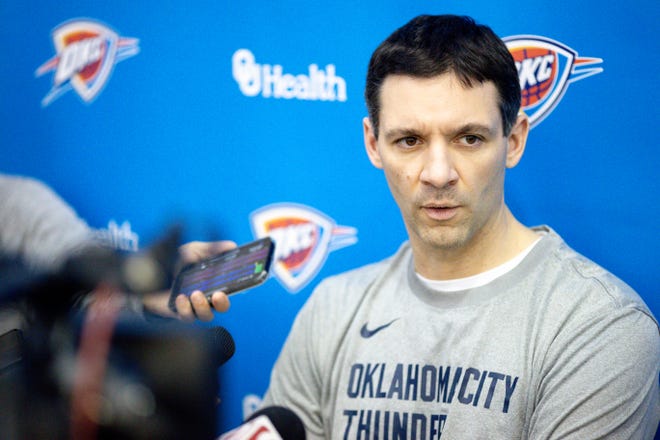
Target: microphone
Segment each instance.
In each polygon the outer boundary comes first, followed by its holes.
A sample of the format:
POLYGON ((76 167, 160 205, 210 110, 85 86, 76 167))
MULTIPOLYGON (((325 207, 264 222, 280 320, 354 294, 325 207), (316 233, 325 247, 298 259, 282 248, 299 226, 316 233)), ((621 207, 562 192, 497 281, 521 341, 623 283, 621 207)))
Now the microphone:
POLYGON ((217 440, 306 440, 305 428, 300 418, 292 410, 279 406, 268 406, 257 411, 252 415, 240 426, 220 436, 217 440))
POLYGON ((206 329, 206 334, 212 354, 212 360, 213 364, 216 368, 221 366, 229 360, 235 354, 235 342, 228 330, 221 326, 217 326, 206 329))

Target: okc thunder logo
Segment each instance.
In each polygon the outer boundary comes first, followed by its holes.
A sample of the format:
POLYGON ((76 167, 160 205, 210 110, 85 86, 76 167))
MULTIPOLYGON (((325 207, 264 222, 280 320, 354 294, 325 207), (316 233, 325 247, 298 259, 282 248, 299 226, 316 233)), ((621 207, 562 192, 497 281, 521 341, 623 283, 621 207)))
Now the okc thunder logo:
POLYGON ((545 37, 530 35, 520 35, 503 38, 515 61, 519 76, 522 95, 521 109, 529 116, 531 128, 538 124, 553 111, 560 101, 567 89, 569 84, 604 71, 601 67, 587 67, 602 63, 603 59, 597 58, 579 57, 576 51, 566 45, 545 37))
POLYGON ((324 214, 312 208, 302 205, 287 203, 280 203, 264 207, 252 213, 250 217, 253 232, 256 238, 271 237, 275 243, 275 253, 272 272, 284 287, 291 293, 296 293, 309 283, 322 267, 329 252, 357 243, 356 228, 337 226, 333 220, 324 214))
POLYGON ((139 53, 138 39, 120 37, 112 30, 99 22, 81 19, 67 22, 60 25, 52 31, 53 42, 56 50, 56 55, 38 68, 35 73, 37 77, 54 70, 53 87, 42 101, 42 106, 46 106, 65 92, 73 88, 85 102, 92 102, 104 87, 109 78, 115 64, 139 53))

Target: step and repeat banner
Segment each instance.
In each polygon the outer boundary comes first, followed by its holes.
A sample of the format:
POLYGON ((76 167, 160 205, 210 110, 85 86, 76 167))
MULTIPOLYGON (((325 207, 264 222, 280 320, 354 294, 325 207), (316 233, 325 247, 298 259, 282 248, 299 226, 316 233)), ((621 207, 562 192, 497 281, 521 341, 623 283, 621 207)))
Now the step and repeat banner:
POLYGON ((607 8, 600 2, 438 1, 303 2, 299 1, 116 1, 112 2, 0 0, 0 172, 33 176, 47 183, 76 209, 81 218, 118 248, 131 251, 146 248, 174 223, 184 225, 185 240, 231 239, 240 244, 268 234, 278 242, 272 276, 261 287, 233 296, 230 312, 217 315, 213 323, 229 329, 236 343, 236 355, 222 367, 221 431, 233 427, 258 406, 268 384, 270 371, 296 313, 322 278, 390 256, 407 236, 381 171, 372 168, 363 149, 361 119, 366 113, 363 97, 366 69, 372 50, 396 28, 420 13, 467 14, 488 25, 506 41, 518 65, 525 109, 533 125, 522 164, 508 173, 506 198, 513 212, 527 225, 547 224, 559 232, 570 245, 624 279, 638 291, 656 315, 660 315, 658 252, 660 246, 657 168, 660 158, 654 135, 658 122, 658 41, 656 32, 660 11, 657 2, 643 0, 607 8))

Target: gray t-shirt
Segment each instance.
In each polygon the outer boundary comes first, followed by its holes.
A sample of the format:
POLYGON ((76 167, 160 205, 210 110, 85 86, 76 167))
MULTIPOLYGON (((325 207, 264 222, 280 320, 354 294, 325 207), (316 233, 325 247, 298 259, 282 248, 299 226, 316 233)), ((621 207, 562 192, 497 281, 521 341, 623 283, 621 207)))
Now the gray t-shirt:
MULTIPOLYGON (((9 261, 23 264, 26 268, 35 273, 56 272, 67 258, 90 242, 92 238, 88 225, 78 217, 74 210, 52 190, 41 182, 32 178, 0 174, 0 256, 9 268, 3 270, 12 270, 9 261)), ((0 303, 0 335, 12 329, 24 327, 23 314, 19 312, 20 306, 12 303, 8 304, 0 303)))
POLYGON ((74 210, 52 190, 40 181, 30 178, 0 174, 0 252, 8 257, 19 259, 31 268, 40 271, 56 270, 68 257, 91 239, 90 227, 78 217, 74 210))
POLYGON ((282 405, 295 411, 306 425, 308 439, 540 439, 555 438, 590 439, 652 439, 660 417, 659 388, 660 342, 659 325, 639 296, 619 279, 569 248, 551 228, 539 227, 546 234, 518 266, 484 286, 457 292, 429 291, 414 273, 411 250, 407 243, 390 259, 323 280, 301 310, 274 368, 264 405, 282 405))

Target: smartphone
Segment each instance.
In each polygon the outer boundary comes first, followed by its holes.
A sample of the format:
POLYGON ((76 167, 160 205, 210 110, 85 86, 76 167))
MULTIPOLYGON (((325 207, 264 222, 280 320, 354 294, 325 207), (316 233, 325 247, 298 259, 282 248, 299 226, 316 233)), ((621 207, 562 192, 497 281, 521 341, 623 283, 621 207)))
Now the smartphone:
POLYGON ((179 272, 174 281, 169 303, 170 310, 176 311, 175 298, 181 293, 189 295, 198 290, 203 292, 209 299, 214 292, 223 291, 228 295, 242 291, 266 282, 273 257, 274 249, 274 243, 269 236, 249 243, 201 261, 187 265, 179 272))

